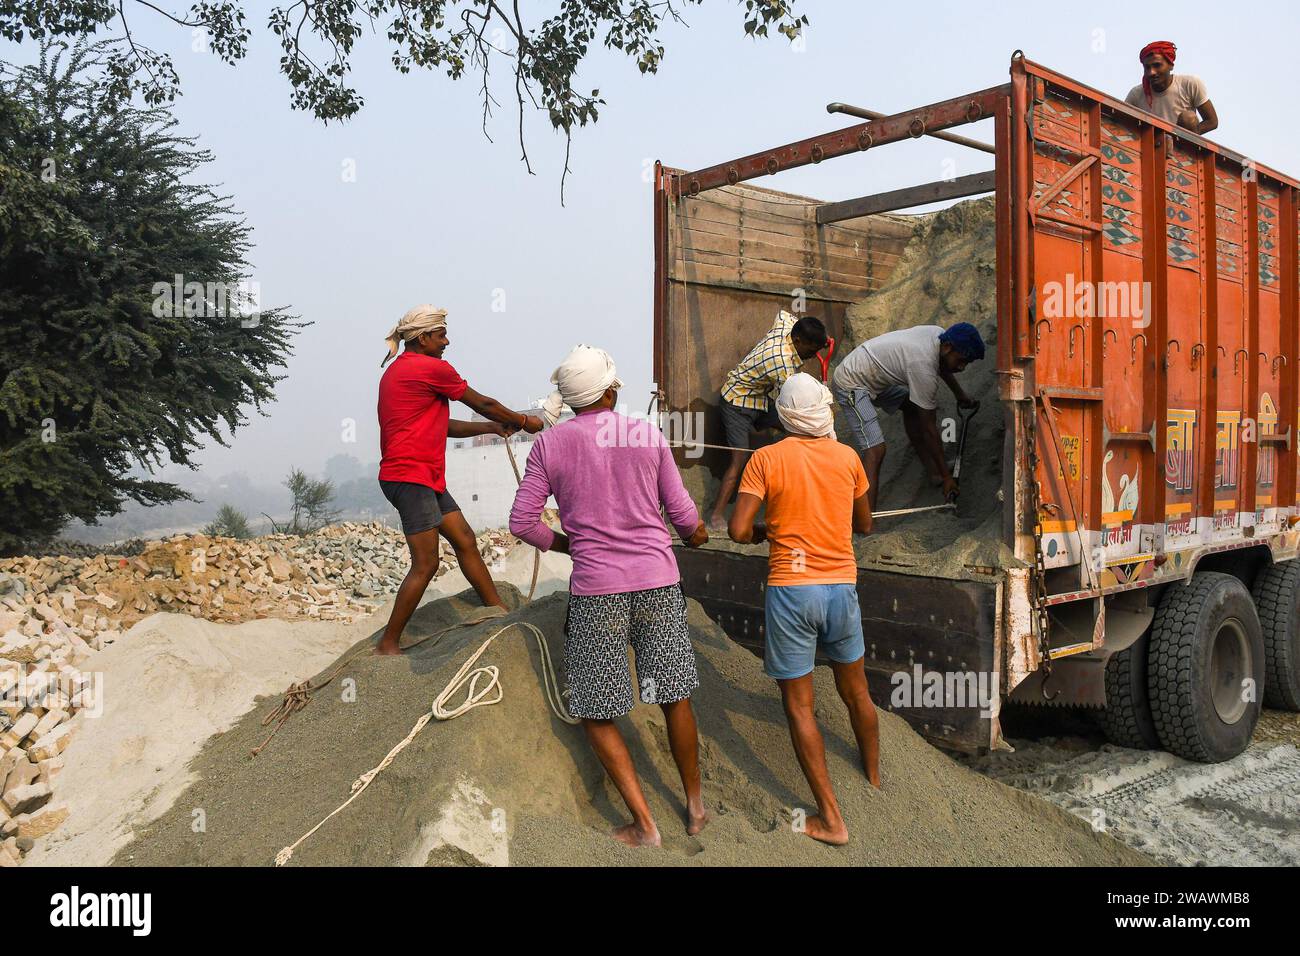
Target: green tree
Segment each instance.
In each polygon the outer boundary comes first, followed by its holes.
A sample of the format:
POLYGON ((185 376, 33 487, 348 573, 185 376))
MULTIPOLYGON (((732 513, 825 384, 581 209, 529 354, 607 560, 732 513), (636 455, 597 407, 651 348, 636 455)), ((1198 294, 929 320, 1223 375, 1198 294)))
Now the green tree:
POLYGON ((223 504, 213 522, 203 528, 203 534, 210 536, 227 537, 241 539, 246 539, 252 536, 251 530, 246 516, 232 505, 228 504, 223 504))
POLYGON ((282 308, 251 310, 239 284, 251 274, 246 258, 249 230, 225 199, 192 179, 212 157, 176 131, 168 112, 106 101, 89 75, 101 68, 94 48, 46 47, 38 65, 0 79, 0 553, 17 551, 25 542, 51 536, 72 517, 88 522, 118 513, 128 498, 147 505, 190 499, 185 491, 150 474, 164 460, 192 467, 191 455, 209 439, 220 443, 245 421, 244 408, 269 402, 300 324, 282 308), (177 276, 193 294, 172 295, 177 276))
MULTIPOLYGON (((658 32, 665 21, 682 22, 681 10, 704 0, 561 0, 550 15, 526 21, 522 3, 497 0, 298 0, 288 6, 273 5, 265 24, 281 45, 280 69, 289 84, 291 105, 326 121, 351 117, 364 105, 361 95, 348 84, 354 43, 366 31, 383 32, 391 46, 390 61, 403 74, 415 68, 440 70, 453 79, 477 75, 485 122, 496 104, 488 84, 493 65, 504 61, 516 100, 521 159, 529 166, 523 119, 527 105, 541 111, 566 138, 566 166, 571 131, 597 119, 602 100, 598 89, 580 93, 573 85, 581 64, 594 44, 622 52, 635 62, 642 73, 655 73, 666 53, 658 32)), ((215 0, 194 3, 186 16, 171 15, 147 0, 0 0, 0 37, 22 42, 25 38, 109 36, 112 44, 102 85, 108 94, 123 100, 138 90, 150 106, 168 102, 178 93, 180 81, 171 57, 141 44, 132 33, 128 16, 162 16, 176 26, 188 45, 191 31, 203 30, 212 52, 229 65, 245 57, 252 36, 241 1, 215 0)), ((778 32, 793 40, 808 20, 794 12, 795 0, 736 0, 744 9, 744 31, 753 38, 778 32)))
POLYGON ((329 479, 313 479, 297 468, 292 468, 283 484, 291 494, 290 523, 283 528, 276 527, 277 531, 298 535, 308 534, 318 530, 337 518, 339 512, 333 508, 334 485, 329 479))

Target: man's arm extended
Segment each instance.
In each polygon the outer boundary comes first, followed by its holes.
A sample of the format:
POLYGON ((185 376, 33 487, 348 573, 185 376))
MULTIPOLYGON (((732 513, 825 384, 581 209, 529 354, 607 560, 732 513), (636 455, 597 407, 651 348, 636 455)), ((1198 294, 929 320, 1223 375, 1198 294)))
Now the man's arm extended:
POLYGON ((957 492, 957 485, 952 477, 944 454, 941 440, 936 421, 936 410, 927 410, 921 409, 919 416, 922 451, 929 459, 943 480, 943 495, 946 500, 957 492))
POLYGON ((467 387, 459 400, 473 410, 491 421, 520 428, 533 435, 542 430, 543 424, 540 418, 511 410, 496 400, 467 387))
POLYGON ((513 502, 509 518, 509 527, 512 534, 541 551, 557 550, 568 554, 567 538, 549 527, 541 519, 547 501, 551 494, 551 489, 545 463, 544 441, 539 440, 534 446, 527 459, 524 474, 513 502))
POLYGON ((1217 128, 1219 124, 1217 112, 1211 101, 1207 99, 1198 109, 1201 118, 1196 128, 1196 132, 1203 135, 1217 128))
POLYGON ((766 528, 764 524, 754 522, 763 500, 754 495, 742 492, 737 495, 736 504, 728 524, 729 537, 739 544, 760 543, 766 540, 766 528))
POLYGON ((454 439, 475 437, 488 434, 508 437, 518 431, 518 426, 503 424, 496 422, 470 422, 451 420, 448 423, 448 437, 454 439))

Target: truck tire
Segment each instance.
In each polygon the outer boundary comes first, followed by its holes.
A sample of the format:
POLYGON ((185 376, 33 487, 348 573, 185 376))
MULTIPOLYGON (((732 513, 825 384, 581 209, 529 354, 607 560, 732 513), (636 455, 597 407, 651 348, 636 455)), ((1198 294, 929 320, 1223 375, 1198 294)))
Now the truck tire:
POLYGON ((1257 576, 1253 593, 1262 629, 1265 661, 1264 702, 1267 707, 1300 712, 1300 560, 1289 560, 1266 568, 1257 576))
POLYGON ((1149 700, 1147 668, 1148 636, 1144 635, 1126 649, 1110 655, 1105 668, 1105 685, 1106 707, 1098 716, 1099 723, 1108 740, 1115 745, 1134 749, 1151 750, 1160 748, 1161 743, 1154 724, 1149 700))
POLYGON ((1259 717, 1264 676, 1264 650, 1259 618, 1249 592, 1235 576, 1216 572, 1198 572, 1185 584, 1171 586, 1163 595, 1154 617, 1148 653, 1148 688, 1154 725, 1164 749, 1189 760, 1215 764, 1240 754, 1248 745, 1259 717))

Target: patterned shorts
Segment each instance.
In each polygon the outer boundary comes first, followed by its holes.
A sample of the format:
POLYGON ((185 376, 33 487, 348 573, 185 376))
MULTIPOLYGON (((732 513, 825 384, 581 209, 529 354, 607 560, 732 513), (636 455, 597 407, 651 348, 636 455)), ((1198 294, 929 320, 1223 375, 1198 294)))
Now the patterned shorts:
POLYGON ((642 702, 664 704, 688 698, 699 683, 686 615, 686 602, 679 583, 661 588, 602 595, 570 595, 565 633, 565 667, 570 693, 567 707, 576 718, 611 719, 628 714, 636 703, 626 649, 630 643, 635 654, 636 673, 642 702))

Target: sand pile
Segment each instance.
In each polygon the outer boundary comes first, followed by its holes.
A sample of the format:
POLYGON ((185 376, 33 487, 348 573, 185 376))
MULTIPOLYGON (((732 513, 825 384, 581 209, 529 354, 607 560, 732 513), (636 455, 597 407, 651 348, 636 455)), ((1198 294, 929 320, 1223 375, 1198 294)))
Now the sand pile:
MULTIPOLYGON (((968 430, 958 510, 882 519, 871 536, 854 538, 860 566, 890 567, 910 573, 951 578, 980 577, 985 569, 1007 564, 1015 559, 1000 542, 1001 462, 1004 428, 996 375, 995 207, 991 197, 960 203, 938 213, 914 217, 915 232, 887 286, 847 309, 845 341, 836 345, 839 360, 864 341, 889 331, 920 325, 950 325, 967 320, 979 328, 988 348, 984 361, 971 364, 957 379, 968 394, 982 403, 968 430)), ((889 450, 881 471, 878 511, 940 504, 940 491, 931 482, 908 442, 900 413, 879 415, 889 450)), ((960 421, 952 394, 940 385, 938 419, 950 460, 955 460, 960 421)), ((690 490, 702 509, 710 507, 719 482, 706 468, 697 466, 684 472, 690 490)), ((766 554, 766 546, 738 546, 715 534, 709 547, 766 554)), ((837 428, 840 441, 850 441, 844 419, 837 409, 837 428)))
MULTIPOLYGON (((280 694, 289 684, 316 673, 387 620, 391 602, 362 623, 263 620, 236 625, 210 622, 172 614, 154 614, 128 631, 124 639, 88 658, 83 667, 96 676, 96 700, 104 706, 96 716, 74 717, 73 740, 61 758, 56 794, 67 823, 37 843, 24 862, 37 865, 105 865, 131 833, 170 808, 174 800, 194 779, 186 767, 212 735, 227 729, 261 697, 280 694)), ((490 566, 495 578, 527 590, 532 574, 532 548, 513 548, 490 566)), ((543 554, 535 593, 543 595, 566 588, 572 561, 565 555, 543 554)), ((469 586, 457 567, 433 581, 424 600, 436 600, 464 590, 469 586)))
MULTIPOLYGON (((870 789, 858 765, 846 714, 834 694, 829 672, 818 672, 817 687, 830 767, 854 839, 846 849, 826 848, 791 830, 791 808, 807 808, 811 798, 795 762, 776 690, 753 656, 736 646, 692 603, 689 615, 703 682, 696 696, 705 794, 716 818, 698 838, 685 836, 680 795, 659 708, 641 705, 622 724, 665 841, 659 850, 630 850, 606 835, 625 813, 579 730, 554 718, 541 693, 538 650, 517 629, 500 636, 482 660, 499 666, 505 700, 447 723, 432 722, 358 798, 297 850, 290 865, 371 864, 879 864, 1130 864, 1145 859, 1056 808, 959 766, 920 739, 902 720, 881 712, 883 792, 870 789)), ((558 592, 502 619, 456 630, 444 630, 478 609, 469 592, 422 606, 411 623, 411 636, 439 634, 399 659, 360 656, 347 670, 355 682, 354 699, 338 691, 321 695, 285 725, 271 746, 254 760, 248 753, 265 735, 259 721, 270 700, 209 743, 190 766, 197 780, 169 810, 121 849, 113 862, 136 865, 265 865, 347 799, 353 782, 402 739, 463 662, 490 635, 510 620, 530 621, 542 629, 558 662, 567 598, 558 592)), ((518 591, 506 588, 506 601, 518 604, 518 591)))

